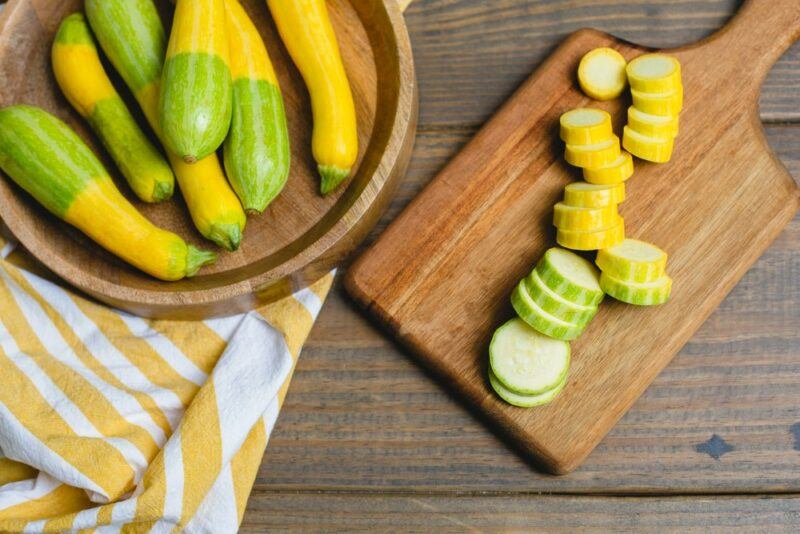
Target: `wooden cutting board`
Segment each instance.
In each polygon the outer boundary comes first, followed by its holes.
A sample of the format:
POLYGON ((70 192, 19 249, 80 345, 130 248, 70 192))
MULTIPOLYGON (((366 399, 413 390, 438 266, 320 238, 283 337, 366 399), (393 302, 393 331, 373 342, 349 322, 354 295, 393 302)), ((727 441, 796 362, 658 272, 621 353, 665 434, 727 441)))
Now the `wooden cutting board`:
POLYGON ((580 56, 596 47, 611 46, 630 59, 647 50, 594 30, 581 30, 570 36, 395 221, 349 271, 345 284, 352 296, 409 349, 544 468, 562 475, 578 466, 688 340, 798 210, 798 186, 767 145, 758 116, 758 95, 761 82, 776 59, 800 34, 800 3, 796 0, 749 0, 725 28, 699 44, 668 51, 680 58, 686 101, 672 162, 659 165, 636 160, 636 172, 628 183, 628 200, 620 207, 629 236, 653 242, 669 252, 668 272, 674 280, 671 302, 659 308, 637 308, 608 299, 582 337, 572 343, 573 357, 567 388, 551 405, 532 409, 515 408, 497 399, 487 383, 488 344, 493 330, 514 314, 507 300, 514 287, 546 249, 555 245, 551 207, 561 198, 564 186, 581 175, 562 161, 563 146, 558 137, 558 118, 564 111, 584 105, 605 108, 617 119, 616 132, 620 134, 629 97, 608 104, 591 101, 578 90, 575 75, 580 56))

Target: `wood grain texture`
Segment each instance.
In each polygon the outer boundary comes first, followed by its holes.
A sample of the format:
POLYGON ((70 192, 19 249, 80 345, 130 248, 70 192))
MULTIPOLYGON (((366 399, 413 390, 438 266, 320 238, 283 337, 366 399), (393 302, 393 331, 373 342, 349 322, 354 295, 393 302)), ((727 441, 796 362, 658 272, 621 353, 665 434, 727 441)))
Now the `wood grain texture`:
MULTIPOLYGON (((603 521, 600 531, 634 530, 630 521, 652 520, 651 513, 627 500, 576 497, 567 511, 556 507, 548 497, 530 495, 535 492, 600 493, 613 489, 620 493, 763 492, 800 491, 800 452, 794 450, 790 427, 800 422, 800 298, 796 281, 800 275, 800 219, 796 217, 697 333, 578 470, 567 477, 551 477, 531 469, 485 426, 361 315, 337 286, 322 312, 298 365, 298 372, 273 435, 245 516, 242 532, 289 531, 354 531, 354 522, 370 523, 414 516, 417 531, 446 530, 440 513, 421 515, 419 502, 445 512, 438 499, 453 498, 473 489, 502 493, 483 500, 467 498, 468 510, 454 515, 465 524, 451 527, 459 532, 471 529, 477 512, 487 514, 526 493, 525 510, 562 522, 583 508, 585 499, 595 504, 603 521), (735 460, 728 453, 717 461, 693 447, 715 433, 737 448, 735 460), (352 503, 366 502, 367 495, 341 495, 336 492, 361 489, 379 494, 370 504, 371 515, 352 503), (327 511, 310 519, 309 508, 327 511), (335 515, 323 528, 325 516, 335 515)), ((371 243, 474 133, 476 129, 538 63, 530 56, 552 48, 564 34, 546 29, 558 20, 528 13, 547 4, 569 16, 575 26, 594 26, 648 45, 674 46, 695 40, 720 26, 738 5, 738 1, 574 1, 510 0, 506 5, 522 6, 509 18, 480 0, 416 0, 407 16, 421 87, 421 108, 424 119, 409 170, 385 215, 366 241, 371 243), (490 44, 495 53, 481 54, 472 46, 488 28, 497 35, 490 44), (505 78, 478 87, 478 82, 502 67, 505 78), (538 34, 529 36, 525 26, 541 21, 538 34), (451 106, 441 102, 446 91, 450 91, 451 106), (443 17, 453 22, 441 30, 443 17)), ((800 179, 800 125, 767 126, 767 140, 796 179, 800 179)), ((768 104, 769 83, 780 69, 786 101, 799 96, 800 72, 794 45, 773 68, 762 91, 761 108, 768 104)), ((704 518, 703 532, 718 529, 731 515, 716 505, 717 499, 703 497, 691 515, 704 518)), ((797 530, 792 515, 757 515, 774 532, 797 530)), ((775 121, 789 121, 800 106, 776 116, 775 121)), ((757 512, 737 504, 741 521, 757 512)), ((402 523, 391 531, 413 530, 402 523)), ((511 530, 505 523, 494 530, 511 530)))
MULTIPOLYGON (((311 153, 311 110, 306 87, 283 46, 263 0, 250 0, 242 2, 262 33, 273 60, 285 99, 292 151, 292 167, 288 185, 264 215, 249 218, 241 250, 220 255, 219 261, 192 279, 164 284, 133 269, 92 243, 80 233, 49 216, 36 203, 5 179, 0 182, 0 215, 19 240, 45 265, 76 287, 104 301, 142 315, 183 318, 231 314, 277 298, 320 277, 340 262, 364 237, 387 204, 409 160, 415 132, 417 99, 412 56, 403 18, 395 2, 332 0, 328 5, 356 102, 360 151, 357 169, 347 184, 325 198, 318 194, 319 180, 311 153)), ((0 21, 0 72, 3 80, 15 81, 0 85, 0 106, 21 103, 38 105, 66 120, 102 158, 111 172, 116 170, 86 125, 61 95, 50 69, 50 47, 54 33, 64 16, 81 8, 80 0, 13 0, 4 8, 0 21)), ((197 246, 210 247, 194 229, 182 199, 154 206, 137 202, 121 179, 120 189, 155 223, 175 232, 197 246)), ((169 2, 157 2, 166 15, 169 2)))
MULTIPOLYGON (((336 530, 319 526, 327 514, 312 518, 303 515, 307 509, 348 510, 351 515, 340 520, 365 517, 341 502, 337 491, 381 492, 371 509, 390 510, 370 516, 368 522, 414 513, 403 505, 411 498, 431 506, 432 491, 449 498, 470 490, 502 492, 490 500, 470 500, 468 513, 489 512, 526 492, 531 497, 524 505, 539 515, 553 512, 553 521, 568 521, 585 499, 556 515, 552 501, 533 492, 705 493, 799 491, 800 458, 790 429, 800 422, 800 298, 796 281, 800 275, 800 220, 797 216, 678 355, 582 465, 568 477, 551 477, 531 468, 435 381, 358 313, 338 286, 327 303, 298 364, 298 374, 270 442, 245 519, 242 532, 336 530), (716 460, 693 448, 716 433, 738 449, 716 460)), ((514 0, 503 5, 521 6, 510 16, 481 0, 416 0, 407 15, 421 86, 421 129, 409 171, 384 217, 366 241, 371 243, 474 134, 476 129, 539 63, 530 56, 552 48, 563 35, 547 29, 559 21, 545 18, 544 9, 560 10, 578 26, 596 26, 620 35, 653 45, 678 46, 709 34, 730 16, 740 2, 652 1, 561 2, 514 0), (482 41, 495 52, 484 55, 474 44, 482 41), (481 81, 504 69, 504 80, 481 81), (528 26, 537 25, 538 33, 529 35, 528 26), (645 10, 658 10, 645 18, 645 10)), ((800 177, 800 125, 767 126, 768 140, 797 181, 800 177)), ((773 68, 762 92, 761 109, 768 103, 768 83, 781 69, 786 98, 800 97, 800 62, 786 62, 796 45, 773 68)), ((637 507, 605 508, 602 532, 631 530, 630 521, 651 516, 637 507)), ((728 514, 711 499, 702 498, 703 531, 721 530, 728 514)), ((434 513, 416 520, 419 531, 443 530, 441 517, 434 513)), ((774 524, 771 531, 797 530, 790 514, 763 520, 774 524)), ((474 518, 451 513, 466 524, 453 529, 470 530, 474 518)), ((792 121, 792 115, 782 110, 776 121, 792 121)), ((413 530, 403 525, 386 530, 413 530)), ((351 522, 338 529, 353 531, 351 522)))
MULTIPOLYGON (((304 349, 294 381, 258 477, 254 499, 268 498, 266 491, 455 491, 606 493, 712 493, 800 491, 800 454, 791 428, 800 424, 800 290, 797 281, 800 271, 800 219, 798 215, 745 276, 717 310, 580 467, 565 478, 539 473, 512 451, 440 385, 363 317, 338 287, 333 291, 304 349), (695 449, 716 434, 736 449, 717 459, 695 449)), ((467 130, 460 132, 434 132, 420 134, 410 170, 382 223, 392 220, 473 134, 467 130)), ((795 178, 800 180, 800 127, 768 126, 767 139, 795 178)))
POLYGON ((595 498, 518 496, 364 495, 330 495, 307 493, 295 495, 257 494, 258 503, 246 517, 240 532, 399 532, 510 532, 680 532, 685 533, 728 532, 793 532, 800 527, 800 497, 755 498, 751 497, 686 499, 682 498, 595 498))
MULTIPOLYGON (((657 48, 672 48, 695 42, 708 36, 723 25, 741 4, 743 0, 642 0, 598 2, 594 0, 549 1, 535 0, 494 0, 487 2, 472 0, 415 1, 406 14, 416 58, 416 67, 423 97, 420 112, 421 130, 480 126, 552 51, 555 45, 572 32, 585 27, 597 29, 632 42, 657 48)), ((800 43, 792 46, 775 65, 763 85, 760 100, 761 119, 771 122, 800 120, 800 93, 796 90, 800 69, 800 43)))
MULTIPOLYGON (((555 125, 561 112, 590 103, 573 85, 575 66, 586 51, 599 46, 614 46, 630 59, 643 50, 595 31, 579 31, 565 41, 430 185, 387 230, 378 242, 351 268, 345 282, 351 294, 422 361, 468 399, 525 452, 550 471, 562 474, 572 470, 582 461, 680 349, 797 211, 798 188, 765 143, 757 114, 758 90, 771 65, 800 34, 800 4, 794 1, 750 0, 724 29, 702 43, 673 51, 683 65, 686 99, 675 157, 669 166, 639 164, 622 209, 629 235, 655 242, 670 253, 670 273, 676 281, 669 305, 644 310, 609 301, 580 339, 573 343, 573 357, 567 389, 551 404, 532 410, 515 409, 499 400, 486 385, 486 349, 492 330, 510 316, 507 295, 552 241, 550 222, 553 204, 574 175, 560 159, 555 125)), ((622 101, 603 106, 621 117, 622 101)))

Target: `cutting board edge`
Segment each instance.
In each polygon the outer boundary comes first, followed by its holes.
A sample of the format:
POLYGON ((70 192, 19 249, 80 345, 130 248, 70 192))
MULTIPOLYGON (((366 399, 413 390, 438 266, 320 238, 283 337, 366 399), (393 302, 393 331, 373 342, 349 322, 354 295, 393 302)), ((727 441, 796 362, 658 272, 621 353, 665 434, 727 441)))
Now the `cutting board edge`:
MULTIPOLYGON (((438 384, 460 402, 464 402, 473 409, 470 413, 480 418, 491 428, 508 438, 506 444, 522 452, 525 459, 555 475, 567 474, 575 467, 564 470, 565 465, 547 449, 529 437, 514 431, 515 425, 505 425, 494 415, 490 415, 481 398, 482 390, 476 386, 474 392, 458 386, 459 382, 453 380, 444 366, 437 364, 437 359, 429 356, 419 343, 414 340, 413 336, 403 333, 400 323, 375 300, 369 297, 357 277, 357 272, 350 268, 343 277, 343 286, 353 301, 365 311, 369 321, 380 330, 388 334, 390 338, 404 349, 419 366, 436 376, 438 384)), ((489 388, 488 382, 481 382, 482 387, 489 388)))
MULTIPOLYGON (((655 373, 653 378, 642 387, 608 424, 598 431, 595 439, 582 441, 583 446, 570 449, 566 452, 556 453, 541 444, 530 436, 516 431, 518 426, 501 412, 488 409, 486 405, 487 397, 477 384, 473 387, 463 386, 450 375, 446 367, 437 364, 438 360, 427 354, 421 344, 416 342, 411 335, 403 332, 401 325, 381 304, 378 299, 372 299, 358 277, 359 269, 349 269, 343 278, 343 285, 354 302, 365 310, 370 321, 406 349, 417 363, 440 379, 440 385, 459 400, 464 402, 474 409, 473 414, 480 418, 499 434, 508 438, 507 445, 523 453, 524 459, 556 476, 567 475, 580 466, 596 447, 650 386, 655 379, 669 364, 749 270, 800 211, 800 186, 796 186, 788 204, 785 209, 775 214, 774 223, 764 228, 772 229, 765 238, 757 242, 764 245, 753 251, 732 275, 729 282, 716 301, 710 303, 702 320, 697 322, 695 327, 687 331, 670 355, 655 373)), ((369 254, 365 254, 358 258, 358 263, 369 254)), ((484 388, 490 387, 481 381, 484 388)))
MULTIPOLYGON (((800 202, 800 189, 767 143, 755 108, 750 119, 757 125, 757 136, 792 184, 785 190, 788 194, 787 202, 782 209, 776 210, 769 224, 763 225, 763 236, 749 254, 743 254, 741 261, 732 262, 733 267, 716 294, 706 300, 701 320, 685 328, 675 349, 665 352, 669 354, 647 382, 621 409, 615 410, 602 425, 597 425, 592 432, 592 439, 582 440, 585 445, 573 449, 566 453, 562 451, 555 454, 529 435, 518 431, 521 427, 502 412, 490 408, 491 391, 488 396, 484 390, 489 387, 476 380, 474 385, 459 383, 452 377, 452 366, 446 368, 417 342, 412 331, 403 331, 403 319, 396 319, 389 310, 402 315, 402 306, 387 301, 387 284, 371 274, 372 258, 377 251, 374 245, 358 258, 344 277, 344 286, 356 302, 367 311, 370 318, 405 348, 423 367, 444 380, 440 381, 448 392, 456 392, 457 397, 476 409, 476 415, 488 423, 491 428, 508 437, 512 448, 523 451, 524 458, 544 467, 551 473, 559 475, 567 474, 580 465, 669 363, 724 299, 797 213, 800 202)), ((641 50, 652 50, 600 31, 587 28, 575 31, 555 47, 548 60, 561 48, 582 35, 617 41, 641 50)), ((536 77, 546 60, 509 96, 509 102, 536 77)), ((715 34, 703 41, 669 50, 674 52, 696 48, 713 40, 719 34, 715 34)), ((487 127, 507 107, 505 102, 479 132, 487 127)), ((378 239, 383 239, 403 218, 401 214, 378 239)), ((452 160, 437 173, 437 177, 451 165, 452 160)), ((474 138, 458 152, 468 150, 474 138)), ((760 84, 759 79, 754 90, 757 95, 760 84)), ((425 195, 429 183, 418 196, 425 195)))

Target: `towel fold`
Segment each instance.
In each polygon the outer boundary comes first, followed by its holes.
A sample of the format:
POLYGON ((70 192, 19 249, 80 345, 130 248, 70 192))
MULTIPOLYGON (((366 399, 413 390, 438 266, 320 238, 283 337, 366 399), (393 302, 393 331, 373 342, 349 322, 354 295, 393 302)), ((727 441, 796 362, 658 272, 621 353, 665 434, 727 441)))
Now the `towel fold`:
POLYGON ((146 320, 102 305, 67 290, 11 240, 0 238, 0 459, 0 532, 61 532, 87 529, 102 532, 167 532, 228 533, 237 531, 270 433, 273 428, 301 349, 333 281, 333 272, 310 287, 259 310, 227 318, 193 321, 146 320))

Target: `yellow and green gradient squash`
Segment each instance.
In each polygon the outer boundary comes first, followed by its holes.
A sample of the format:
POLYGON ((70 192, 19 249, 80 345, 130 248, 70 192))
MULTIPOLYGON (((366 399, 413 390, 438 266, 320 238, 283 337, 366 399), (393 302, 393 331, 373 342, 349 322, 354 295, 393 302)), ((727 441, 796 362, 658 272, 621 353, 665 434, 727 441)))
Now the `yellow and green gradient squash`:
MULTIPOLYGON (((135 96, 151 126, 162 141, 166 145, 159 118, 159 97, 167 45, 166 35, 153 0, 85 0, 85 7, 88 20, 103 51, 135 96)), ((174 151, 166 151, 194 223, 202 235, 225 249, 235 250, 239 247, 247 218, 241 205, 226 179, 218 157, 214 153, 190 165, 174 151)))
POLYGON ((63 122, 41 109, 29 106, 19 105, 0 109, 0 168, 15 182, 54 215, 79 229, 98 244, 135 267, 159 279, 172 281, 195 275, 200 267, 215 260, 216 254, 189 246, 177 235, 157 227, 140 214, 120 192, 99 160, 75 133, 63 122))
POLYGON ((78 112, 85 118, 110 154, 137 197, 146 202, 157 202, 169 199, 174 191, 174 175, 167 161, 141 130, 109 79, 100 60, 94 40, 83 13, 73 13, 62 22, 54 40, 51 56, 55 77, 66 98, 78 112))
POLYGON ((232 87, 224 0, 177 0, 162 78, 159 113, 163 140, 167 148, 191 164, 214 153, 224 141, 231 123, 232 103, 232 87))
POLYGON ((324 0, 266 0, 283 41, 306 84, 311 98, 314 125, 312 137, 312 150, 321 178, 321 193, 326 194, 333 192, 348 176, 358 156, 357 118, 352 93, 342 60, 337 41, 324 0))
POLYGON ((231 65, 233 81, 233 112, 231 128, 224 144, 224 164, 230 182, 248 213, 262 213, 283 188, 289 176, 291 156, 287 123, 281 90, 265 45, 257 29, 238 0, 225 0, 231 56, 231 65))

